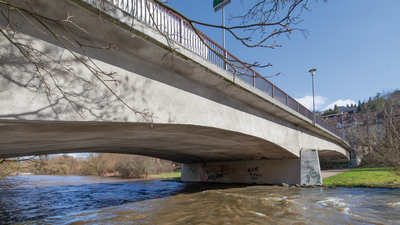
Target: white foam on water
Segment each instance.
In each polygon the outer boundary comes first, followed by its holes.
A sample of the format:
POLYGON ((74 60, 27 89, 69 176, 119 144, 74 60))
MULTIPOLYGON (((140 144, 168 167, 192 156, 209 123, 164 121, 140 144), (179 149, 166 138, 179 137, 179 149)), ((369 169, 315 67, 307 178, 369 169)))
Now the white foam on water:
POLYGON ((266 215, 258 212, 253 211, 249 211, 259 216, 264 217, 268 217, 266 215))
POLYGON ((348 215, 354 215, 348 211, 350 211, 351 210, 347 207, 342 209, 341 210, 341 211, 348 215))
POLYGON ((388 203, 387 205, 391 207, 400 207, 400 202, 396 202, 398 203, 388 203))
POLYGON ((265 198, 265 200, 271 200, 280 201, 285 200, 288 198, 286 197, 268 197, 270 198, 265 198))
POLYGON ((318 203, 326 207, 334 207, 336 208, 349 206, 345 203, 339 201, 342 199, 330 197, 325 200, 319 201, 318 202, 318 203))

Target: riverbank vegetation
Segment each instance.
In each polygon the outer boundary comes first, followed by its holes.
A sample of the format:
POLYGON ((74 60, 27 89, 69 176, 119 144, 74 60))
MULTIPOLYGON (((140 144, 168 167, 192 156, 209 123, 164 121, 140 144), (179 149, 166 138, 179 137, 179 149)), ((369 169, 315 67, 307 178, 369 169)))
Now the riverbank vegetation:
POLYGON ((400 175, 394 171, 394 168, 387 167, 383 167, 371 168, 365 167, 363 168, 356 168, 346 172, 327 178, 323 180, 323 184, 328 186, 343 187, 358 187, 381 188, 400 188, 400 175))
POLYGON ((176 179, 181 178, 181 171, 179 170, 177 171, 173 171, 175 172, 165 174, 151 175, 151 178, 158 179, 162 179, 171 178, 176 179))
POLYGON ((379 93, 372 99, 371 97, 367 103, 358 104, 361 106, 360 112, 355 115, 350 115, 351 126, 345 126, 343 131, 350 142, 354 144, 357 156, 362 159, 361 164, 370 167, 391 167, 400 174, 400 90, 395 91, 389 91, 385 93, 379 93))
MULTIPOLYGON (((14 159, 3 159, 2 163, 0 163, 0 180, 10 175, 15 175, 19 173, 29 173, 37 175, 88 175, 111 176, 115 176, 131 178, 149 178, 149 175, 167 174, 179 169, 180 168, 180 164, 165 160, 137 155, 101 153, 89 153, 84 157, 75 158, 69 155, 44 155, 35 157, 28 160, 14 159)), ((172 176, 176 177, 177 175, 172 176)))
POLYGON ((5 159, 1 159, 0 162, 0 189, 5 188, 7 188, 13 186, 13 182, 12 180, 4 179, 8 176, 12 174, 18 169, 18 165, 17 162, 13 161, 10 161, 5 159))

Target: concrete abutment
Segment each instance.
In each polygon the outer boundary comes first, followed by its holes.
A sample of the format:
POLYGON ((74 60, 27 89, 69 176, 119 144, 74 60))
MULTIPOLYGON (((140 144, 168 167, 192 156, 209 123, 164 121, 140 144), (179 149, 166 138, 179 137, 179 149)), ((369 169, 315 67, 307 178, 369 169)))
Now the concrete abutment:
POLYGON ((307 150, 301 150, 301 157, 297 159, 284 159, 264 160, 246 161, 224 162, 197 163, 183 164, 182 171, 182 182, 205 182, 228 183, 264 184, 280 184, 285 183, 293 185, 298 184, 315 185, 322 184, 320 165, 317 150, 307 150))

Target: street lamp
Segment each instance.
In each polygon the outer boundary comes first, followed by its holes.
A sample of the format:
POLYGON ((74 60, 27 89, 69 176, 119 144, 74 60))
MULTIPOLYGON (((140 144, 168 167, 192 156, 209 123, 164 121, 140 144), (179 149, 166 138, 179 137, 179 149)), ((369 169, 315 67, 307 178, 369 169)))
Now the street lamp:
POLYGON ((312 82, 313 98, 313 113, 314 115, 313 122, 314 126, 316 121, 315 106, 315 102, 314 89, 314 74, 316 70, 317 69, 312 69, 308 71, 311 73, 312 77, 312 82))
POLYGON ((342 119, 341 117, 342 121, 341 125, 342 131, 342 139, 344 139, 344 128, 343 121, 343 117, 344 115, 342 110, 341 115, 342 119))

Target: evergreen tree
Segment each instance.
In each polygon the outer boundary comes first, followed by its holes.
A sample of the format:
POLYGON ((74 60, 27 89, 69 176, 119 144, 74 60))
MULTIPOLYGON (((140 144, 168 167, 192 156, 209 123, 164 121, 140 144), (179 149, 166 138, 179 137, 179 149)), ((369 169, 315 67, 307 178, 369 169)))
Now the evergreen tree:
POLYGON ((381 93, 378 92, 374 98, 375 101, 380 100, 382 98, 381 93))
POLYGON ((361 113, 362 111, 362 105, 360 101, 360 99, 358 102, 357 113, 361 113))

